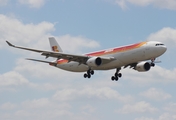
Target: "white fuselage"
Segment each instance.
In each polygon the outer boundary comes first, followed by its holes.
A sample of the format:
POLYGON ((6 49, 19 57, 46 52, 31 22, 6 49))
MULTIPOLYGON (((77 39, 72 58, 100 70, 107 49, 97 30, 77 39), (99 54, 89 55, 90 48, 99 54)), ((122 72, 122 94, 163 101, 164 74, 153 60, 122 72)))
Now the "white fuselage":
MULTIPOLYGON (((92 70, 107 70, 116 68, 120 68, 129 64, 136 63, 140 63, 138 62, 143 61, 150 60, 156 58, 160 56, 165 52, 167 48, 160 42, 153 41, 149 41, 147 42, 143 42, 131 45, 114 48, 101 51, 99 52, 103 53, 97 57, 111 57, 115 59, 111 62, 94 67, 91 67, 92 70)), ((72 61, 70 62, 63 63, 61 64, 57 64, 56 67, 69 71, 76 72, 84 72, 90 69, 90 66, 89 66, 85 64, 79 64, 78 62, 74 62, 72 61)), ((84 54, 88 56, 93 56, 91 52, 90 54, 84 54)), ((61 61, 64 59, 61 59, 57 61, 61 61)))

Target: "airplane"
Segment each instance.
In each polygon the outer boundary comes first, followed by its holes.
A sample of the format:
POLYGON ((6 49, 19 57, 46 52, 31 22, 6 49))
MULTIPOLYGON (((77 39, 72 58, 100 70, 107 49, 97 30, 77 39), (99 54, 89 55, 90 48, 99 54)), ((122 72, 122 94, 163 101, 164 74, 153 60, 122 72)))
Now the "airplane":
POLYGON ((26 50, 40 53, 47 58, 50 57, 56 58, 56 60, 52 61, 48 61, 35 59, 27 58, 27 60, 30 60, 39 62, 48 63, 49 65, 57 67, 61 69, 73 72, 85 72, 84 77, 85 78, 89 78, 93 75, 95 70, 105 70, 116 69, 115 73, 111 78, 112 81, 118 81, 118 79, 122 77, 122 73, 120 73, 121 68, 127 68, 128 66, 139 72, 144 72, 149 71, 151 67, 154 67, 157 62, 157 61, 154 60, 166 52, 167 48, 163 43, 155 41, 146 41, 133 44, 109 49, 99 51, 86 54, 80 55, 65 53, 63 51, 59 45, 54 37, 49 37, 50 46, 52 51, 43 50, 35 49, 24 47, 14 45, 7 41, 6 41, 8 45, 12 47, 26 50))

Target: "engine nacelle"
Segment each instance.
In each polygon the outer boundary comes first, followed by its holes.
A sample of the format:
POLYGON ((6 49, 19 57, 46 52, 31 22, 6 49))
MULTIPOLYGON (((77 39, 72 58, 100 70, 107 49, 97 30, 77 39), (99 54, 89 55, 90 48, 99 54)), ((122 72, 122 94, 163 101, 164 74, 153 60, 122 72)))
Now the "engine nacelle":
POLYGON ((138 63, 134 69, 140 72, 142 72, 149 71, 151 67, 151 64, 147 62, 141 62, 139 63, 138 63))
POLYGON ((92 67, 96 67, 101 65, 102 63, 102 59, 99 57, 93 57, 89 59, 88 59, 86 63, 88 66, 92 67))

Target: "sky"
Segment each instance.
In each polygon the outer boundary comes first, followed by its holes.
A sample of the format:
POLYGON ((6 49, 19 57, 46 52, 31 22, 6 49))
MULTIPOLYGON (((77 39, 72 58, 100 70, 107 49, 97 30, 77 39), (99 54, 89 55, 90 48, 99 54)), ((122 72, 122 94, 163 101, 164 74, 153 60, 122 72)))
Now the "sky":
MULTIPOLYGON (((0 62, 0 119, 5 120, 46 120, 50 119, 55 120, 108 120, 106 119, 115 120, 176 120, 176 65, 175 61, 176 57, 175 53, 176 49, 176 0, 0 0, 0 53, 1 57, 0 62), (35 58, 45 60, 45 57, 38 54, 9 47, 5 41, 7 40, 14 44, 39 49, 50 50, 48 39, 51 35, 55 37, 62 48, 64 52, 74 54, 81 54, 108 48, 126 45, 143 41, 159 41, 164 43, 167 47, 167 52, 158 59, 163 61, 147 72, 141 73, 129 68, 120 70, 123 76, 118 82, 111 81, 111 77, 115 72, 115 70, 101 71, 95 71, 95 75, 88 79, 83 78, 83 73, 76 73, 64 71, 47 64, 24 60, 27 58, 35 58)), ((46 60, 53 60, 53 58, 49 58, 46 60)))

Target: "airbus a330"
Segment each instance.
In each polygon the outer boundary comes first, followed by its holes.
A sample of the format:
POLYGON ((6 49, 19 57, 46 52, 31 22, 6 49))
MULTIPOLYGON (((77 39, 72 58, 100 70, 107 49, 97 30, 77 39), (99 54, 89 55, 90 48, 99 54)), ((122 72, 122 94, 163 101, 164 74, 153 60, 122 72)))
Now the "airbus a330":
POLYGON ((163 43, 155 41, 146 41, 124 46, 113 48, 108 49, 81 55, 72 54, 64 53, 54 37, 50 37, 49 40, 51 48, 52 51, 43 50, 35 49, 24 47, 14 45, 7 41, 5 42, 7 42, 9 46, 17 48, 31 51, 40 53, 47 58, 50 57, 56 58, 56 60, 52 61, 39 60, 35 59, 26 59, 29 60, 47 63, 52 66, 54 66, 64 70, 75 72, 85 72, 84 77, 85 78, 89 78, 93 75, 95 70, 105 70, 116 69, 116 70, 115 74, 111 77, 111 80, 115 81, 113 80, 119 81, 117 80, 123 76, 120 72, 121 68, 125 68, 129 66, 131 68, 140 72, 142 72, 149 71, 151 67, 155 67, 155 59, 163 54, 164 54, 167 49, 165 45, 163 43))

